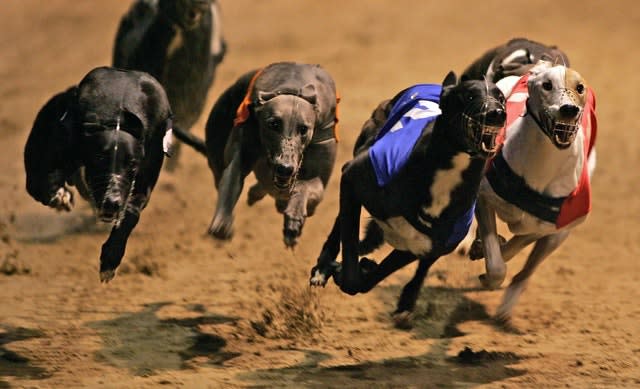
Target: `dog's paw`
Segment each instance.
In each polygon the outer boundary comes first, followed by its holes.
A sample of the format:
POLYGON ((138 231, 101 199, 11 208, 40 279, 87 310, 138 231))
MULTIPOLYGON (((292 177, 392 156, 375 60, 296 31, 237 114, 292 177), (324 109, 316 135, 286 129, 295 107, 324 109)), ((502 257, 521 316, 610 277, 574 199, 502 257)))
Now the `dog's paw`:
POLYGON ((494 274, 490 276, 489 274, 481 274, 478 278, 483 287, 488 290, 495 290, 500 288, 505 278, 505 274, 494 274))
POLYGON ((74 200, 73 193, 65 187, 60 187, 53 196, 50 200, 48 206, 57 210, 58 211, 71 211, 74 205, 74 200))
POLYGON ((208 234, 213 237, 220 240, 230 240, 233 236, 233 220, 230 218, 225 218, 216 216, 212 222, 208 230, 208 234))
POLYGON ((285 245, 289 248, 293 248, 297 243, 297 238, 301 235, 304 222, 304 218, 294 218, 285 216, 284 228, 283 232, 285 245))
POLYGON ((99 273, 101 282, 106 283, 113 279, 115 276, 117 268, 120 264, 125 252, 125 245, 109 240, 103 244, 100 257, 100 266, 99 273))
POLYGON ((409 330, 413 328, 413 320, 414 316, 412 311, 403 310, 401 311, 396 311, 392 314, 392 318, 395 328, 406 330, 409 330))
POLYGON ((468 257, 473 261, 478 260, 484 258, 484 250, 483 243, 481 239, 475 239, 472 243, 468 250, 468 257))
POLYGON ((335 276, 340 273, 341 264, 333 260, 329 265, 324 267, 316 266, 312 268, 311 273, 310 281, 310 285, 314 287, 325 287, 329 279, 333 276, 335 276))
POLYGON ((115 276, 115 269, 109 269, 111 270, 100 271, 100 281, 103 283, 107 283, 112 280, 115 276))
POLYGON ((256 183, 249 189, 247 199, 247 203, 250 207, 251 206, 265 197, 267 193, 262 187, 260 184, 256 183))

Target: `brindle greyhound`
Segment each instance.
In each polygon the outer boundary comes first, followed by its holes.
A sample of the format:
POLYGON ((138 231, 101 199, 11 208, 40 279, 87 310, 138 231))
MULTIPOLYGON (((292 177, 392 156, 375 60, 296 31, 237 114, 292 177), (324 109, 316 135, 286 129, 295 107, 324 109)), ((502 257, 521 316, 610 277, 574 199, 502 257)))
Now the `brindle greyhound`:
MULTIPOLYGON (((226 54, 226 44, 222 31, 220 6, 216 0, 136 0, 120 22, 115 41, 113 53, 113 66, 121 68, 147 72, 159 80, 165 89, 174 114, 174 125, 188 132, 203 112, 209 89, 214 80, 216 69, 226 54)), ((172 158, 167 161, 166 168, 172 171, 177 165, 180 145, 176 144, 172 149, 172 158)))
POLYGON ((343 167, 340 186, 340 205, 339 214, 319 256, 317 264, 311 271, 311 286, 324 286, 331 276, 342 291, 351 295, 367 292, 390 274, 417 259, 419 263, 415 276, 403 289, 395 313, 399 321, 413 312, 419 292, 430 266, 440 257, 452 251, 467 232, 472 215, 479 183, 482 177, 487 158, 496 152, 498 145, 496 138, 505 120, 504 97, 494 83, 474 80, 463 80, 458 83, 452 71, 434 93, 432 84, 420 85, 405 90, 390 101, 383 102, 365 124, 354 150, 354 158, 343 167), (379 159, 373 155, 392 149, 390 156, 382 156, 383 160, 390 161, 398 159, 394 147, 378 150, 376 145, 395 134, 407 134, 397 136, 398 144, 409 143, 407 130, 413 120, 417 121, 417 141, 408 152, 406 163, 395 175, 384 178, 372 161, 379 159), (371 251, 385 240, 395 248, 379 265, 367 258, 358 259, 358 238, 361 207, 365 208, 373 218, 366 231, 367 235, 361 243, 360 254, 371 251), (420 121, 434 114, 429 112, 429 107, 436 111, 436 119, 427 124, 420 121), (342 264, 334 262, 342 246, 342 264))
POLYGON ((75 185, 80 195, 91 203, 101 221, 114 224, 109 237, 103 245, 100 260, 100 278, 104 283, 112 280, 124 254, 128 238, 138 221, 141 212, 146 205, 159 174, 164 156, 165 135, 171 129, 171 111, 166 94, 157 80, 145 73, 102 67, 91 71, 75 86, 52 97, 37 114, 24 151, 27 191, 36 201, 60 211, 70 211, 74 204, 73 193, 68 185, 75 185))
POLYGON ((241 77, 221 95, 213 107, 206 126, 206 143, 189 133, 174 128, 175 136, 207 156, 218 191, 216 210, 208 231, 211 236, 220 239, 231 239, 233 232, 233 210, 242 190, 246 176, 253 170, 258 182, 249 189, 248 202, 250 206, 267 195, 275 198, 277 211, 284 214, 284 241, 287 247, 293 247, 301 233, 306 218, 312 215, 320 202, 334 166, 337 140, 335 135, 337 98, 334 81, 328 73, 318 65, 301 64, 290 62, 280 62, 247 73, 241 77))
POLYGON ((498 288, 506 276, 506 263, 528 245, 535 244, 522 270, 514 276, 497 311, 496 318, 505 323, 510 321, 513 308, 524 289, 530 276, 541 262, 566 240, 571 230, 583 221, 590 210, 590 188, 589 181, 595 167, 595 140, 596 134, 595 97, 580 74, 572 69, 545 61, 541 61, 524 77, 510 76, 497 83, 507 97, 507 129, 503 147, 489 165, 486 177, 482 180, 476 211, 478 226, 478 238, 469 252, 472 259, 486 258, 486 273, 480 279, 487 288, 498 288), (501 244, 496 233, 496 215, 507 224, 514 236, 506 243, 501 244))
POLYGON ((505 77, 513 75, 522 76, 529 69, 541 59, 545 59, 555 63, 562 64, 569 67, 569 60, 565 53, 556 46, 552 45, 548 45, 524 38, 514 38, 506 43, 491 49, 486 52, 463 72, 463 77, 481 80, 485 78, 495 82, 505 77))

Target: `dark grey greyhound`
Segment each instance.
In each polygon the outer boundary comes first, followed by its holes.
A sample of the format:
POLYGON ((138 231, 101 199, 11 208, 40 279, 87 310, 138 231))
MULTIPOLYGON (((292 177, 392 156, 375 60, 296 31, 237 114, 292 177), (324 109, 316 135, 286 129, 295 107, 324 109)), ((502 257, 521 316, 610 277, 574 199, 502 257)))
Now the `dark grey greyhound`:
POLYGON ((220 239, 231 239, 233 232, 233 210, 241 193, 246 176, 253 171, 258 182, 249 189, 248 202, 250 206, 267 195, 274 197, 277 211, 284 214, 284 241, 287 247, 295 246, 307 217, 312 216, 323 197, 324 191, 333 170, 336 155, 337 141, 335 132, 337 123, 336 110, 338 101, 335 84, 331 76, 319 65, 302 64, 291 62, 280 62, 244 74, 220 96, 212 109, 206 127, 206 143, 189 133, 175 129, 175 136, 207 156, 209 165, 212 170, 218 194, 216 210, 208 231, 213 237, 220 239))
MULTIPOLYGON (((174 125, 188 132, 202 113, 209 89, 214 80, 216 68, 223 59, 226 51, 226 43, 223 37, 219 4, 214 0, 137 0, 123 17, 118 28, 113 53, 113 66, 121 68, 143 71, 147 72, 160 81, 167 93, 174 115, 174 125)), ((167 168, 171 170, 177 166, 179 148, 177 143, 171 152, 172 158, 167 161, 167 168)))
POLYGON ((60 211, 70 211, 75 203, 70 185, 75 185, 80 195, 91 203, 101 221, 114 224, 109 237, 103 245, 100 260, 100 279, 104 282, 111 280, 124 255, 128 237, 138 222, 141 212, 146 205, 160 172, 164 156, 165 135, 171 127, 171 111, 167 97, 159 82, 146 73, 103 67, 90 71, 77 85, 52 97, 37 114, 24 151, 24 161, 26 173, 26 189, 33 198, 45 205, 60 211))
MULTIPOLYGON (((319 256, 317 265, 312 269, 310 283, 315 286, 324 286, 331 276, 343 292, 350 294, 366 293, 393 272, 418 259, 419 263, 415 276, 403 289, 395 313, 398 324, 408 318, 414 308, 419 292, 430 266, 440 257, 452 251, 467 232, 472 216, 479 185, 487 158, 494 154, 498 147, 497 138, 506 118, 503 95, 493 83, 474 80, 457 81, 452 71, 431 97, 421 91, 421 86, 409 88, 390 101, 383 102, 365 124, 354 150, 354 158, 343 167, 340 186, 340 207, 339 214, 319 256), (377 145, 389 136, 406 133, 397 138, 399 144, 410 143, 407 131, 412 128, 411 121, 418 122, 416 144, 408 149, 408 157, 404 166, 385 180, 380 179, 385 169, 373 163, 377 153, 395 147, 376 149, 377 145), (379 265, 364 256, 358 262, 358 255, 364 255, 380 245, 385 240, 395 248, 379 265), (359 227, 361 207, 365 208, 373 218, 366 229, 366 235, 359 248, 359 227), (435 120, 425 124, 419 121, 428 116, 436 116, 435 120), (342 247, 342 263, 334 262, 342 247), (431 107, 436 114, 428 112, 431 107)), ((398 159, 399 153, 392 151, 383 161, 391 162, 398 159)))
POLYGON ((473 79, 483 80, 485 77, 491 81, 496 82, 501 79, 508 76, 519 76, 523 75, 540 60, 542 59, 569 67, 569 60, 566 54, 555 45, 548 45, 525 38, 514 38, 504 44, 495 47, 487 51, 479 58, 475 61, 463 72, 462 77, 473 79))

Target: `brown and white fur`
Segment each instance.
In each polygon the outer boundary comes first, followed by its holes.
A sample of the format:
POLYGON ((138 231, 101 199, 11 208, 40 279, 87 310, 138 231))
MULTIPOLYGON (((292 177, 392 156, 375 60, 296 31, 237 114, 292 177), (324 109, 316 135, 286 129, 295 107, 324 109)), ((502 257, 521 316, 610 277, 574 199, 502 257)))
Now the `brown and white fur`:
MULTIPOLYGON (((527 87, 528 97, 526 113, 517 118, 508 129, 502 149, 504 159, 513 172, 523 179, 528 187, 543 196, 562 197, 569 195, 576 187, 584 165, 584 133, 578 128, 575 135, 562 136, 552 130, 562 123, 566 126, 580 126, 584 108, 588 89, 582 76, 574 70, 561 65, 553 65, 549 62, 541 61, 530 70, 527 87)), ((495 317, 502 322, 510 322, 512 311, 535 269, 556 249, 565 241, 573 228, 584 221, 584 216, 558 229, 555 224, 540 219, 499 196, 486 177, 481 181, 476 214, 478 224, 477 239, 471 251, 472 260, 485 256, 486 274, 479 276, 484 286, 491 289, 500 287, 506 276, 506 263, 525 247, 533 243, 533 248, 522 270, 516 274, 507 289, 495 317), (506 243, 502 244, 496 231, 496 216, 508 225, 509 230, 514 234, 506 243)), ((505 95, 518 98, 510 93, 520 77, 512 76, 500 80, 497 84, 505 95)), ((590 178, 595 167, 596 155, 594 148, 588 156, 588 172, 590 178)))

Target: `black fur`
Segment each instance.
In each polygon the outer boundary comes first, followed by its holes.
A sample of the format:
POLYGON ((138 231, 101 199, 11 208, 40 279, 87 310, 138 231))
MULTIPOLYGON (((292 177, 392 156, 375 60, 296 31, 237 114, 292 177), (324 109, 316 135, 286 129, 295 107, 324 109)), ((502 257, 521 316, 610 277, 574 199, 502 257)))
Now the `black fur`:
MULTIPOLYGON (((137 0, 123 17, 118 28, 113 53, 113 66, 121 68, 144 71, 158 79, 165 89, 175 116, 175 125, 186 131, 190 130, 203 111, 209 89, 214 81, 216 68, 223 59, 226 51, 226 43, 221 36, 212 36, 220 26, 216 26, 211 7, 218 7, 214 0, 137 0), (221 43, 220 51, 212 52, 212 39, 219 39, 221 43)), ((174 168, 177 160, 179 149, 177 144, 172 153, 172 159, 168 161, 168 167, 174 168)))
POLYGON ((569 66, 569 60, 566 54, 556 46, 552 45, 548 45, 524 38, 514 38, 506 43, 491 49, 486 52, 469 66, 462 74, 463 78, 483 80, 486 75, 490 81, 495 82, 505 77, 512 75, 520 76, 524 74, 535 64, 540 60, 544 59, 569 66), (516 56, 507 61, 504 60, 518 50, 524 51, 526 55, 516 56))
POLYGON ((456 245, 447 244, 447 233, 458 216, 469 210, 475 200, 486 160, 490 156, 485 151, 468 147, 467 129, 462 126, 460 118, 462 112, 470 112, 469 108, 487 101, 488 107, 471 115, 490 117, 491 125, 502 126, 506 117, 504 110, 504 97, 494 84, 477 81, 463 81, 457 84, 454 73, 450 73, 444 81, 440 104, 442 114, 425 128, 406 165, 390 183, 379 188, 367 151, 384 122, 395 99, 383 102, 364 125, 354 151, 354 158, 343 167, 340 186, 340 209, 339 214, 319 256, 317 266, 312 269, 311 285, 323 285, 332 276, 343 292, 350 294, 366 293, 393 272, 419 258, 420 263, 414 279, 406 285, 399 300, 396 313, 413 311, 419 291, 429 268, 439 257, 452 251, 456 245), (416 253, 403 249, 394 249, 379 265, 367 258, 358 259, 358 251, 365 253, 378 246, 384 233, 379 223, 396 217, 401 218, 422 234, 425 240, 431 240, 432 248, 426 252, 416 253), (462 172, 462 181, 449 192, 450 200, 438 218, 432 219, 429 227, 417 219, 421 209, 434 201, 431 190, 436 172, 452 168, 453 157, 462 153, 469 156, 470 162, 462 172), (367 229, 367 235, 358 248, 359 222, 362 206, 376 220, 367 229), (334 262, 342 247, 342 264, 334 262))
POLYGON ((157 80, 145 73, 102 67, 90 71, 78 85, 52 97, 37 114, 25 146, 24 155, 27 191, 36 200, 54 209, 69 211, 73 206, 73 195, 68 185, 75 185, 81 195, 93 205, 100 220, 115 223, 110 235, 103 245, 100 260, 101 281, 110 281, 124 254, 128 237, 135 226, 157 180, 164 158, 163 137, 171 125, 171 111, 165 92, 157 80))

